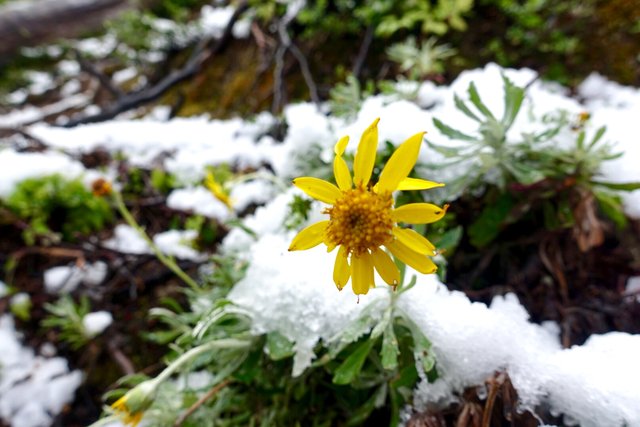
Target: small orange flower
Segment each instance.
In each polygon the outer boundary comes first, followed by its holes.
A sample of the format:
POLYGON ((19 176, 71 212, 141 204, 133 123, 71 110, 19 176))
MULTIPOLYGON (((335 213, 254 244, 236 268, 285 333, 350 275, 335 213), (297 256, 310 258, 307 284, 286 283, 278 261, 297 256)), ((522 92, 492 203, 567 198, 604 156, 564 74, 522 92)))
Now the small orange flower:
POLYGON ((110 182, 103 178, 98 178, 92 182, 92 193, 98 197, 102 197, 111 194, 112 190, 112 186, 110 182))

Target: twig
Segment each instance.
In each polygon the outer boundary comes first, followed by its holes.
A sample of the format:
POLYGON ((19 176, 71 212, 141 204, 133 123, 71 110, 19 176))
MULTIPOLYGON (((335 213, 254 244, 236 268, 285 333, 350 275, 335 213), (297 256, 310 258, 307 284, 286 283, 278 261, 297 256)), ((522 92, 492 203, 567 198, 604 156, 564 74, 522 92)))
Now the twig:
POLYGON ((120 367, 125 375, 132 375, 136 372, 133 364, 129 358, 121 351, 116 343, 112 339, 108 343, 108 349, 110 354, 116 362, 120 367))
POLYGON ((272 112, 275 116, 280 109, 284 102, 285 93, 283 81, 284 57, 286 50, 287 50, 285 46, 282 45, 278 47, 275 55, 274 78, 274 87, 272 107, 272 112))
POLYGON ((284 93, 283 78, 284 56, 289 49, 298 63, 310 93, 311 99, 319 109, 320 99, 318 95, 317 87, 312 76, 308 62, 306 58, 299 48, 294 44, 289 35, 287 30, 288 26, 298 14, 301 8, 305 5, 305 1, 299 1, 290 3, 287 11, 278 24, 278 34, 280 41, 280 45, 276 53, 276 65, 274 69, 274 98, 272 106, 272 112, 276 113, 282 105, 282 97, 284 93))
POLYGON ((125 94, 120 88, 113 84, 112 80, 91 63, 83 58, 80 53, 77 49, 74 53, 77 60, 80 66, 81 70, 85 71, 88 74, 96 78, 101 85, 110 93, 117 98, 122 98, 125 94))
POLYGON ((358 79, 361 72, 369 50, 369 48, 373 39, 374 31, 374 25, 368 26, 361 46, 355 61, 354 64, 352 73, 355 78, 358 79))
POLYGON ((498 388, 504 383, 505 377, 505 373, 501 373, 496 377, 492 377, 489 381, 490 387, 482 417, 482 427, 490 427, 490 423, 494 405, 497 396, 498 388))
POLYGON ((197 73, 204 62, 219 52, 232 36, 232 30, 234 25, 242 14, 248 9, 248 2, 244 0, 238 3, 237 7, 229 21, 222 36, 212 48, 207 51, 207 47, 211 40, 210 38, 205 38, 201 40, 194 49, 193 53, 183 68, 172 72, 152 87, 136 92, 126 94, 118 98, 116 102, 97 114, 69 120, 63 127, 74 127, 80 124, 101 122, 112 119, 121 113, 138 107, 158 99, 168 90, 177 84, 188 79, 197 73))
POLYGON ((178 418, 174 423, 174 427, 180 427, 186 420, 190 416, 201 406, 208 400, 214 396, 221 390, 232 382, 232 380, 228 379, 211 388, 207 393, 202 396, 182 414, 178 418))
POLYGON ((310 94, 311 99, 318 108, 320 104, 320 99, 318 93, 317 87, 313 79, 308 62, 306 58, 299 48, 291 41, 289 48, 294 56, 297 60, 299 64, 305 81, 308 87, 310 94))

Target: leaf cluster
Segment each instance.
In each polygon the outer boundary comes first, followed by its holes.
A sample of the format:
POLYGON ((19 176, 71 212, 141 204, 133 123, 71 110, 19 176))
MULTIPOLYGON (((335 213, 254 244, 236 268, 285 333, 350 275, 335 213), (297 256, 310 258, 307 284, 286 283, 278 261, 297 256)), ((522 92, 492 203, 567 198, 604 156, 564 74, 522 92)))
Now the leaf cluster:
POLYGON ((23 238, 28 245, 33 245, 38 237, 45 237, 50 240, 57 240, 61 237, 66 240, 74 240, 77 236, 101 230, 112 220, 113 214, 110 205, 105 199, 93 195, 79 179, 70 180, 58 174, 48 176, 27 179, 18 184, 12 194, 7 198, 6 203, 7 208, 20 218, 28 222, 29 227, 23 231, 23 238))
POLYGON ((400 70, 407 74, 408 78, 412 80, 418 80, 434 74, 440 74, 444 72, 444 63, 443 61, 455 55, 456 51, 447 45, 437 45, 437 39, 433 37, 429 38, 420 45, 416 41, 415 37, 408 37, 404 42, 391 45, 387 50, 387 54, 390 60, 399 64, 400 70))
POLYGON ((456 146, 429 145, 447 160, 430 166, 437 169, 466 164, 468 172, 448 184, 445 189, 451 197, 469 194, 495 185, 496 191, 486 191, 484 207, 467 231, 473 246, 482 247, 494 240, 505 226, 520 221, 531 212, 541 210, 545 227, 550 230, 578 226, 576 217, 594 218, 592 204, 578 202, 593 195, 604 213, 622 228, 626 223, 619 196, 612 191, 631 191, 640 188, 640 183, 613 184, 599 181, 597 176, 603 162, 617 158, 622 153, 615 153, 611 144, 603 141, 605 127, 599 128, 589 139, 586 127, 588 115, 582 113, 575 122, 571 120, 565 111, 543 116, 540 131, 521 134, 517 140, 506 136, 520 111, 525 95, 524 89, 516 86, 504 75, 504 114, 499 118, 486 106, 472 82, 467 89, 468 101, 455 96, 455 106, 478 125, 475 133, 465 133, 434 118, 434 125, 445 135, 456 142, 456 146), (567 146, 557 141, 560 134, 575 136, 574 144, 567 146))
MULTIPOLYGON (((300 11, 295 21, 305 28, 303 33, 307 38, 319 33, 346 34, 358 34, 368 27, 374 27, 376 36, 383 38, 388 38, 403 30, 413 31, 417 29, 424 34, 443 35, 451 29, 461 31, 466 30, 466 24, 462 16, 469 12, 473 5, 473 0, 416 0, 407 1, 393 0, 378 0, 372 1, 354 0, 316 0, 306 4, 300 11)), ((256 11, 256 16, 265 22, 269 22, 285 14, 287 9, 282 3, 276 0, 262 1, 254 0, 252 4, 256 11)))
POLYGON ((90 306, 89 299, 84 295, 77 304, 68 294, 59 299, 54 303, 48 303, 44 305, 45 310, 50 313, 46 318, 42 320, 41 326, 47 329, 58 329, 60 340, 69 344, 73 350, 77 350, 84 346, 93 337, 87 334, 83 325, 83 319, 90 311, 90 306))

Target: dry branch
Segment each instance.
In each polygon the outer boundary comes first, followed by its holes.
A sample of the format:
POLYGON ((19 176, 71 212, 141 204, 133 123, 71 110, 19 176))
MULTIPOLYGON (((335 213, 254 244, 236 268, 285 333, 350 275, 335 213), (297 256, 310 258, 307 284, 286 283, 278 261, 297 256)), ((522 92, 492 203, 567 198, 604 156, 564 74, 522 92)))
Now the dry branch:
POLYGON ((232 36, 232 28, 242 14, 248 7, 247 1, 242 1, 237 6, 236 10, 229 21, 221 38, 212 44, 212 38, 204 38, 198 43, 189 59, 183 68, 172 72, 153 86, 144 88, 138 91, 126 94, 118 98, 115 103, 104 108, 100 113, 70 120, 63 126, 71 128, 80 124, 93 123, 109 120, 122 113, 136 108, 158 99, 173 86, 190 78, 198 72, 205 61, 222 50, 232 36))
POLYGON ((36 45, 59 38, 74 37, 84 32, 97 28, 108 18, 124 10, 132 7, 132 2, 128 0, 37 0, 12 2, 0 7, 0 63, 6 60, 22 47, 36 45))

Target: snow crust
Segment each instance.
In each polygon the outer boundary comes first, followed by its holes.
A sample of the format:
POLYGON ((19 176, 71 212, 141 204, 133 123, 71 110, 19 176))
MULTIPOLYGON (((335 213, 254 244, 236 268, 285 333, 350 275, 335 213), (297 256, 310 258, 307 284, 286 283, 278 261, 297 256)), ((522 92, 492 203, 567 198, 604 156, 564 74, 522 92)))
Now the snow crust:
POLYGON ((65 405, 73 400, 75 391, 82 381, 82 373, 76 370, 70 371, 66 361, 61 357, 47 358, 33 354, 33 350, 22 345, 20 337, 14 327, 13 318, 7 314, 0 317, 0 391, 0 419, 13 426, 28 427, 45 427, 51 425, 54 416, 60 413, 65 405))
MULTIPOLYGON (((165 232, 159 233, 153 236, 153 241, 164 254, 173 256, 183 259, 201 260, 203 256, 189 245, 197 236, 196 230, 170 230, 165 232)), ((138 231, 128 225, 120 224, 114 228, 114 236, 110 239, 104 242, 105 247, 124 253, 135 254, 152 254, 151 248, 138 231)))
POLYGON ((83 317, 82 322, 85 334, 88 337, 94 337, 102 333, 113 321, 113 317, 111 313, 106 311, 100 311, 96 312, 89 313, 83 317))
POLYGON ((73 292, 81 283, 91 286, 97 286, 103 282, 108 272, 108 268, 107 264, 101 261, 97 261, 94 263, 87 263, 80 266, 79 265, 67 266, 69 265, 52 267, 44 272, 44 285, 47 292, 60 294, 73 292))
POLYGON ((19 153, 8 149, 0 150, 0 197, 5 198, 11 194, 18 183, 26 179, 40 177, 57 173, 64 173, 66 177, 73 178, 78 176, 84 171, 84 167, 78 162, 63 154, 54 152, 36 153, 19 153))
MULTIPOLYGON (((594 335, 582 346, 562 349, 558 335, 559 327, 553 323, 538 325, 530 322, 526 311, 513 294, 495 298, 490 306, 471 302, 463 293, 449 290, 433 275, 418 275, 417 285, 400 297, 397 308, 411 318, 432 342, 440 378, 432 384, 424 380, 416 387, 415 408, 423 409, 432 404, 446 404, 455 400, 465 387, 480 386, 497 371, 507 371, 518 393, 522 409, 534 409, 536 405, 545 404, 558 413, 587 427, 610 425, 640 425, 640 368, 635 360, 640 352, 640 336, 614 332, 603 335, 594 335)), ((329 343, 370 304, 379 304, 378 313, 389 303, 388 288, 378 280, 378 286, 365 296, 361 296, 359 305, 348 287, 342 292, 337 292, 331 278, 334 257, 321 248, 291 253, 287 251, 291 236, 270 233, 262 236, 250 249, 251 264, 244 279, 235 286, 229 297, 251 313, 255 333, 278 332, 295 343, 293 375, 300 375, 314 360, 313 348, 319 342, 329 343)))

